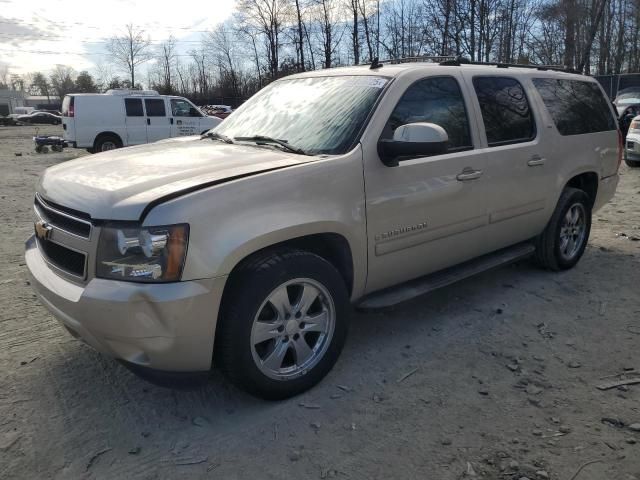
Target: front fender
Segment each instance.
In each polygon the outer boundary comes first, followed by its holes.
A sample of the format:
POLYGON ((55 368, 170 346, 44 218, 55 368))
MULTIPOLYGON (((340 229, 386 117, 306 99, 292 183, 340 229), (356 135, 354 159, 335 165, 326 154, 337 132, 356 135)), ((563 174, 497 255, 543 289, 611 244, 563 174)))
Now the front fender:
POLYGON ((144 221, 144 225, 165 225, 171 223, 190 223, 190 234, 187 258, 183 274, 183 280, 221 277, 229 274, 238 263, 253 253, 273 245, 309 235, 331 233, 342 236, 350 246, 353 263, 353 296, 357 297, 364 290, 366 279, 366 224, 361 151, 359 147, 350 153, 339 157, 332 157, 275 171, 260 174, 197 191, 159 205, 152 209, 144 221))

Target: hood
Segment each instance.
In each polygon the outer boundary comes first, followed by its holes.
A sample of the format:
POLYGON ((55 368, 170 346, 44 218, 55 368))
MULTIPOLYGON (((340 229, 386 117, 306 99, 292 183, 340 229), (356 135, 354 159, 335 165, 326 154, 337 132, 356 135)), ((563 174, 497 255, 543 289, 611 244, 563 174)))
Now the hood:
POLYGON ((312 158, 288 153, 271 148, 262 148, 248 145, 228 144, 198 137, 183 137, 140 146, 114 150, 69 161, 47 169, 40 179, 37 190, 40 195, 54 203, 91 215, 92 219, 115 220, 138 220, 148 204, 161 202, 165 198, 172 198, 193 190, 229 180, 309 162, 312 158))

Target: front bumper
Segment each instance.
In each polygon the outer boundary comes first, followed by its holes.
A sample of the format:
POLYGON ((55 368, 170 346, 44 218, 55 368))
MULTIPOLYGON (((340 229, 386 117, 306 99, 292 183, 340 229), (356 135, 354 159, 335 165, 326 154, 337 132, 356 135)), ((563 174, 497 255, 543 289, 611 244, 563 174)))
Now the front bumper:
POLYGON ((624 148, 625 159, 633 161, 640 161, 640 137, 636 134, 628 135, 625 141, 625 150, 624 148))
POLYGON ((62 278, 49 267, 39 251, 34 236, 26 241, 25 258, 32 284, 41 301, 67 330, 97 350, 118 359, 137 366, 170 372, 195 372, 208 371, 211 367, 215 331, 219 308, 226 277, 164 284, 146 284, 93 278, 85 285, 79 285, 62 278))

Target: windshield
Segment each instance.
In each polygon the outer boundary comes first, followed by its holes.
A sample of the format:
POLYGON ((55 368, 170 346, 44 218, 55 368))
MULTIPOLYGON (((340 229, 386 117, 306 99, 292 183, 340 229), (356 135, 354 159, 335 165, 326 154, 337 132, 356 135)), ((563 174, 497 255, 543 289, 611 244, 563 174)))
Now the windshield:
POLYGON ((382 77, 370 76, 341 76, 329 77, 299 78, 275 82, 259 92, 244 104, 216 128, 215 132, 231 138, 263 136, 280 140, 309 154, 341 154, 346 152, 353 144, 376 101, 388 80, 382 77))

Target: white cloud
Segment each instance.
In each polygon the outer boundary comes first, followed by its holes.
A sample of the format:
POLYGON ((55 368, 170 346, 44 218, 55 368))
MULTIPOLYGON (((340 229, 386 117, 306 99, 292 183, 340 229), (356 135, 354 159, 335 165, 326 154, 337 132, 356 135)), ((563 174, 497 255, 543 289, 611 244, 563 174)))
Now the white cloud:
POLYGON ((11 73, 24 73, 34 71, 48 71, 57 64, 71 65, 76 70, 93 69, 109 58, 104 55, 107 38, 122 32, 124 26, 130 23, 145 30, 153 42, 165 40, 171 34, 180 41, 179 46, 183 52, 196 46, 200 31, 210 29, 227 19, 233 12, 235 0, 190 0, 186 2, 159 0, 63 0, 59 1, 43 0, 9 0, 3 2, 0 11, 0 59, 9 64, 11 73))

